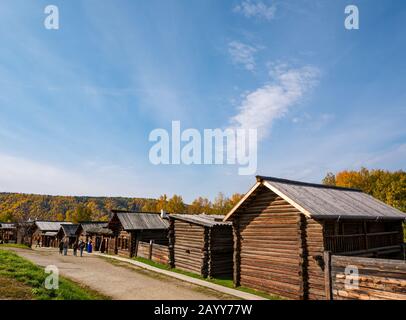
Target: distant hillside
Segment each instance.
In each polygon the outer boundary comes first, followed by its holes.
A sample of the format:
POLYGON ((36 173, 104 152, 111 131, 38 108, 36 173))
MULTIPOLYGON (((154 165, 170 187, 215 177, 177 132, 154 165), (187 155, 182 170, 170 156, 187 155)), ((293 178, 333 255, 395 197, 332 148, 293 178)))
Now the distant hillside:
POLYGON ((101 219, 105 221, 108 217, 110 209, 122 209, 135 210, 140 209, 146 205, 156 204, 156 200, 152 199, 138 198, 110 197, 87 197, 65 196, 57 196, 11 193, 0 193, 0 221, 6 222, 9 221, 18 221, 37 218, 38 219, 65 220, 66 216, 75 211, 79 206, 83 206, 91 210, 91 217, 96 220, 101 219))

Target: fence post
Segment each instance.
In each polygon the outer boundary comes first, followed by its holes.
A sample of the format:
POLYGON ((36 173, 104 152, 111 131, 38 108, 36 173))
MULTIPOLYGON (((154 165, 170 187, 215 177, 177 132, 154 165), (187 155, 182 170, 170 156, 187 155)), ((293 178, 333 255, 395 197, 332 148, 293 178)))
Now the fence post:
POLYGON ((333 300, 332 287, 331 265, 331 252, 329 251, 324 251, 324 264, 325 284, 325 289, 326 299, 329 300, 333 300))
POLYGON ((153 244, 153 240, 150 240, 149 251, 149 260, 152 260, 152 256, 153 244))

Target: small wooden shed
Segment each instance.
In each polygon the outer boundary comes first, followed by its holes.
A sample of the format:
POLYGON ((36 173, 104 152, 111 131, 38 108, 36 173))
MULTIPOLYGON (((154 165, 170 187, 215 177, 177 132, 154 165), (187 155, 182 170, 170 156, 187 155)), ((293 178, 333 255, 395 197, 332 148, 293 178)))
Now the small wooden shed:
POLYGON ((17 241, 17 227, 15 223, 0 223, 0 243, 16 243, 17 241))
POLYGON ((181 214, 172 214, 169 216, 170 222, 169 234, 170 252, 170 265, 180 269, 193 272, 202 275, 203 277, 232 278, 233 268, 233 244, 232 223, 223 221, 225 216, 200 214, 199 215, 181 214))
POLYGON ((61 227, 61 224, 73 224, 70 222, 44 221, 36 220, 34 223, 32 239, 34 245, 40 242, 42 247, 57 247, 58 243, 57 234, 61 227))
POLYGON ((137 256, 139 242, 151 242, 163 245, 168 245, 168 230, 169 224, 168 220, 163 217, 158 213, 133 212, 118 210, 112 210, 113 214, 108 224, 108 228, 112 230, 113 236, 109 242, 109 252, 130 257, 137 256))
POLYGON ((82 231, 80 235, 80 240, 87 242, 90 240, 93 242, 94 248, 95 251, 108 252, 109 241, 113 236, 113 232, 108 227, 108 222, 94 221, 88 221, 84 222, 80 222, 82 227, 82 231))
POLYGON ((326 299, 326 292, 323 255, 325 251, 342 255, 385 257, 400 258, 403 242, 403 232, 402 223, 406 217, 404 213, 358 190, 342 188, 269 177, 257 176, 257 182, 235 207, 227 214, 225 221, 233 221, 234 243, 234 283, 293 299, 326 299))
POLYGON ((79 224, 75 224, 69 223, 71 224, 62 223, 57 235, 58 242, 68 238, 69 243, 69 246, 71 246, 76 242, 77 242, 82 232, 82 226, 79 224))

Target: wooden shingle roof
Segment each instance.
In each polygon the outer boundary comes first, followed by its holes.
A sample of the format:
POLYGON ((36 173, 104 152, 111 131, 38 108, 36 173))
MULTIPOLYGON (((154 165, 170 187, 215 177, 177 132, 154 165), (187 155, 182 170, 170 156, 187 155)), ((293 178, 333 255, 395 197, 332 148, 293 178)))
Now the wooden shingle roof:
POLYGON ((65 222, 47 221, 35 221, 35 225, 39 228, 38 229, 44 232, 49 231, 58 232, 61 226, 61 224, 73 224, 70 222, 65 222))
POLYGON ((16 224, 14 223, 0 223, 0 229, 16 229, 16 224))
POLYGON ((160 214, 154 213, 130 212, 117 212, 113 214, 116 214, 124 230, 128 231, 135 230, 154 230, 167 229, 169 226, 168 220, 161 218, 160 214))
POLYGON ((85 222, 80 222, 81 225, 84 233, 86 235, 89 233, 97 233, 96 230, 100 230, 104 228, 107 228, 108 224, 108 222, 92 221, 89 221, 85 222))
POLYGON ((74 237, 79 234, 77 233, 80 231, 81 225, 79 224, 66 224, 62 223, 60 229, 64 234, 65 236, 70 237, 74 237))
POLYGON ((171 219, 175 219, 203 226, 211 227, 216 226, 223 225, 227 225, 232 226, 232 223, 223 221, 224 217, 223 215, 217 215, 195 214, 197 215, 189 214, 170 214, 169 217, 171 219))
POLYGON ((397 209, 390 206, 359 190, 355 189, 336 187, 277 178, 261 176, 257 176, 257 183, 227 215, 226 220, 246 202, 250 197, 254 196, 257 189, 261 187, 265 187, 284 199, 303 213, 310 217, 320 219, 387 219, 402 220, 406 219, 406 214, 397 209))

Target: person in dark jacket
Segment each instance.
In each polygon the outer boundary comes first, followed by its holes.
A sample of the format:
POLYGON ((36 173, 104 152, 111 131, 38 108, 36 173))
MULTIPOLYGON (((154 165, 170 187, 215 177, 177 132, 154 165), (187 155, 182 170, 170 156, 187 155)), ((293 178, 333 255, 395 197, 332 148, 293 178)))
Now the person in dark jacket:
POLYGON ((78 244, 78 243, 76 240, 75 243, 73 245, 73 252, 74 256, 77 256, 78 244))
POLYGON ((63 254, 66 256, 68 252, 69 244, 69 240, 67 239, 66 238, 63 242, 63 254))
POLYGON ((81 257, 83 256, 83 252, 85 248, 86 245, 84 241, 80 240, 79 244, 80 256, 81 257))
POLYGON ((61 254, 61 256, 63 252, 63 248, 64 244, 62 240, 59 242, 59 254, 61 254))

